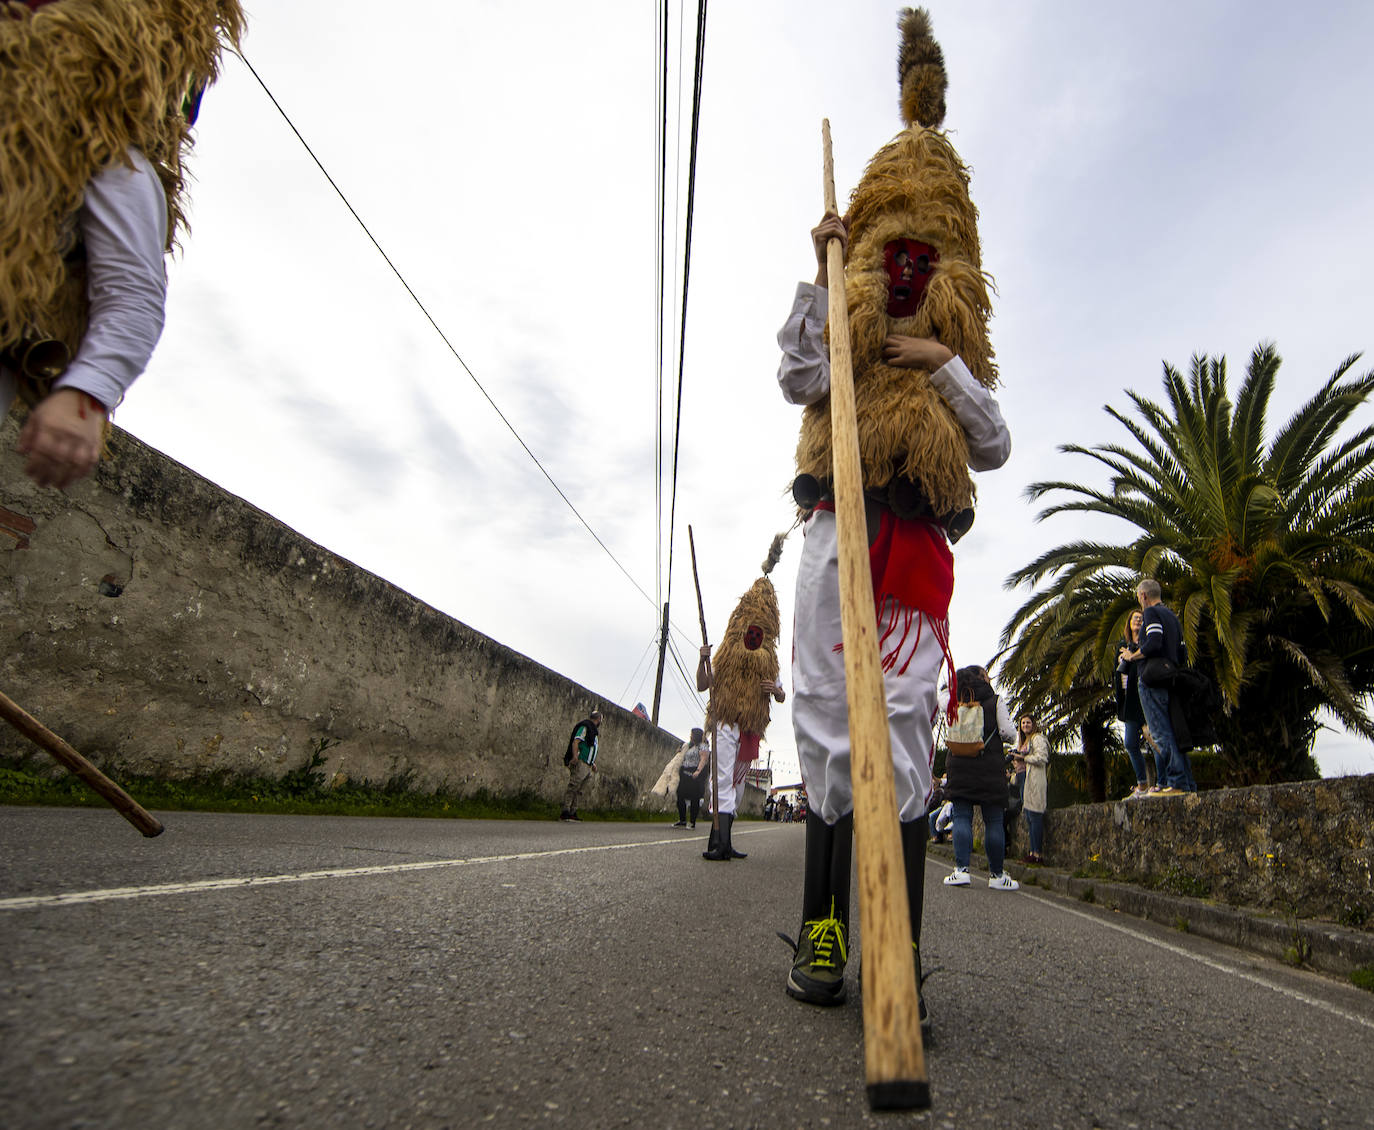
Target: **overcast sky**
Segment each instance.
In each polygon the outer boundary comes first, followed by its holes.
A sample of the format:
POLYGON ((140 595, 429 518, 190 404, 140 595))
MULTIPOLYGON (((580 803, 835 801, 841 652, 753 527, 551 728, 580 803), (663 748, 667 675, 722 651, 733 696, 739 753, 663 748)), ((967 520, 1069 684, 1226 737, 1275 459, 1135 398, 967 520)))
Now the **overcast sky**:
MULTIPOLYGON (((356 0, 250 1, 244 52, 491 398, 640 589, 579 524, 387 267, 244 65, 231 57, 203 106, 193 170, 192 232, 172 267, 168 325, 151 367, 116 415, 119 425, 316 541, 450 615, 627 708, 649 701, 667 545, 655 543, 657 6, 648 0, 428 2, 391 6, 356 0)), ((1023 489, 1036 478, 1096 479, 1096 465, 1057 446, 1126 438, 1101 406, 1126 407, 1125 388, 1157 397, 1163 360, 1186 370, 1193 353, 1226 354, 1237 386, 1251 349, 1268 339, 1284 357, 1271 429, 1350 353, 1373 347, 1368 62, 1374 6, 1195 0, 1141 6, 1066 0, 937 0, 929 5, 950 75, 947 125, 972 173, 985 261, 998 286, 992 330, 1014 450, 1004 469, 978 476, 978 522, 957 548, 951 641, 959 664, 990 659, 1003 626, 1028 593, 1002 588, 1011 569, 1085 532, 1070 516, 1037 525, 1023 489)), ((673 633, 689 666, 700 641, 685 530, 694 527, 710 639, 757 575, 771 536, 792 524, 789 487, 799 415, 778 393, 776 338, 797 280, 815 274, 808 232, 822 211, 820 120, 830 117, 842 202, 871 154, 898 131, 896 5, 865 0, 733 0, 711 6, 707 24, 672 583, 673 633)), ((669 127, 674 169, 685 170, 694 11, 686 12, 681 119, 675 42, 669 127)), ((1324 774, 1374 771, 1370 745, 1332 731, 1316 747, 1324 774)), ((661 722, 678 735, 697 722, 698 703, 670 662, 661 722)), ((781 782, 796 771, 790 716, 780 708, 765 739, 781 782)), ((787 659, 799 531, 776 569, 787 659)), ((673 183, 669 267, 679 271, 684 198, 673 183)), ((676 329, 670 325, 668 381, 675 381, 676 329)), ((550 743, 562 743, 567 720, 551 722, 550 743)))

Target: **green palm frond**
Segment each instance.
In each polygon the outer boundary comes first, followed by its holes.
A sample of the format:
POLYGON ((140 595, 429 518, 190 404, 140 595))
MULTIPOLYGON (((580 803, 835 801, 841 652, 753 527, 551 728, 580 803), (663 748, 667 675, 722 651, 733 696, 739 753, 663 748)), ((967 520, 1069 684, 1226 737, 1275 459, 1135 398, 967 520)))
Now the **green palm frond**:
POLYGON ((1044 503, 1037 522, 1089 513, 1118 519, 1135 533, 1123 544, 1081 540, 1050 549, 1006 577, 1006 587, 1032 590, 1002 630, 1002 675, 1017 697, 1066 733, 1077 726, 1098 725, 1110 714, 1115 648, 1133 606, 1134 583, 1143 575, 1157 578, 1180 618, 1190 660, 1214 678, 1230 710, 1222 752, 1239 779, 1269 780, 1307 771, 1317 711, 1325 707, 1356 733, 1374 733, 1365 705, 1374 698, 1374 425, 1347 431, 1352 414, 1374 396, 1374 373, 1352 374, 1359 355, 1350 356, 1265 446, 1266 420, 1281 361, 1272 343, 1255 348, 1234 401, 1229 398, 1226 359, 1194 356, 1186 376, 1164 364, 1161 402, 1127 389, 1128 410, 1103 409, 1127 434, 1126 442, 1062 445, 1064 455, 1088 460, 1107 475, 1107 484, 1049 478, 1026 487, 1027 500, 1044 503))

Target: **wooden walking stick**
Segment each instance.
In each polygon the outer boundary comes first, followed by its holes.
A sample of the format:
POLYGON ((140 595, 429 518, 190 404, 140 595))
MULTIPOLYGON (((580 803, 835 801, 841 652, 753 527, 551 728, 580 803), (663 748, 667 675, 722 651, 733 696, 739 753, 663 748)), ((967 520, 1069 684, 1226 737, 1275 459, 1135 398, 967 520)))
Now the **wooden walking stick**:
MULTIPOLYGON (((863 946, 863 1009, 867 1092, 871 1109, 925 1109, 931 1101, 919 1023, 919 1008, 907 895, 870 565, 854 388, 842 241, 832 237, 827 248, 831 374, 830 402, 841 618, 851 749, 851 771, 863 946)), ((829 119, 823 121, 825 208, 837 214, 829 119)))
POLYGON ((142 807, 126 792, 65 741, 20 707, 4 693, 0 691, 0 715, 17 730, 47 752, 72 773, 83 781, 110 804, 147 838, 157 836, 164 830, 163 825, 142 807))
MULTIPOLYGON (((716 752, 716 721, 711 713, 710 738, 710 753, 712 769, 712 827, 715 834, 719 836, 719 790, 718 767, 716 752)), ((699 581, 692 528, 688 525, 689 545, 703 643, 703 647, 709 647, 709 642, 699 581)), ((713 682, 709 652, 705 658, 708 680, 713 682)))

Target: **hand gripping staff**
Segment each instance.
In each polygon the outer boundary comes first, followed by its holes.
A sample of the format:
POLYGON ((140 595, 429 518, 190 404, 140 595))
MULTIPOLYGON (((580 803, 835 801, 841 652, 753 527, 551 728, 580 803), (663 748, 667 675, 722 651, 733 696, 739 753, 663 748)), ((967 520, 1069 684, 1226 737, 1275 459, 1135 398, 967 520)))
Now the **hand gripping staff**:
MULTIPOLYGON (((712 713, 710 728, 710 754, 712 770, 712 828, 719 835, 719 786, 716 753, 716 722, 712 713)), ((703 647, 709 647, 709 642, 699 581, 692 528, 688 525, 689 544, 702 638, 703 647)), ((709 653, 705 659, 708 678, 712 673, 709 653)))
MULTIPOLYGON (((831 384, 832 445, 842 634, 848 708, 863 961, 862 986, 867 1093, 871 1110, 922 1109, 930 1107, 930 1091, 919 1024, 919 1010, 912 942, 869 556, 858 436, 842 243, 833 237, 827 247, 831 384)), ((829 119, 823 121, 825 208, 837 214, 829 119)))
POLYGON ((115 782, 104 774, 74 748, 28 713, 0 691, 0 715, 17 730, 51 755, 66 768, 83 781, 109 803, 147 838, 157 836, 164 830, 163 825, 140 805, 115 782))

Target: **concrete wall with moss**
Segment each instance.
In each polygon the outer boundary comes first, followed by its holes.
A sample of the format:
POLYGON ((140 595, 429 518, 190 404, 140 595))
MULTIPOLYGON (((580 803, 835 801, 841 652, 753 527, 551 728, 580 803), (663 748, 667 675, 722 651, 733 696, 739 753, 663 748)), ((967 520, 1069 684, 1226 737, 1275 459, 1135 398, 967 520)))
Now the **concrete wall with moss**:
MULTIPOLYGON (((13 418, 0 427, 0 685, 13 698, 99 764, 174 777, 220 771, 278 776, 305 763, 319 738, 335 738, 325 768, 328 779, 407 780, 416 788, 511 794, 528 791, 556 801, 567 784, 562 758, 571 726, 597 705, 605 712, 599 766, 584 804, 640 804, 679 744, 677 738, 435 609, 311 541, 125 433, 115 431, 111 460, 66 493, 35 487, 21 472, 13 418)), ((0 724, 0 756, 24 755, 34 747, 0 724)))
POLYGON ((1044 858, 1052 865, 1291 916, 1330 918, 1345 925, 1374 930, 1374 775, 1211 791, 1185 796, 1076 806, 1047 813, 1044 858))

